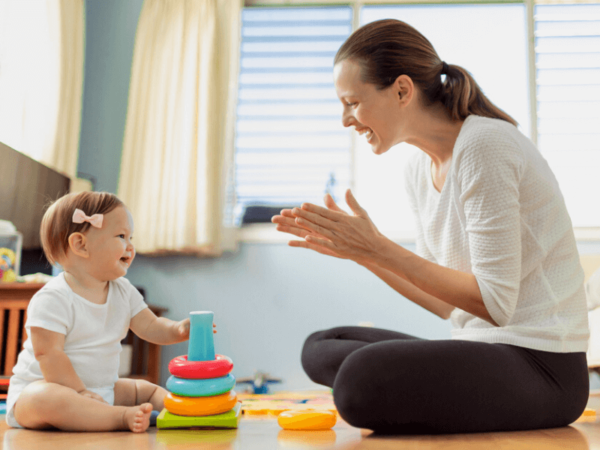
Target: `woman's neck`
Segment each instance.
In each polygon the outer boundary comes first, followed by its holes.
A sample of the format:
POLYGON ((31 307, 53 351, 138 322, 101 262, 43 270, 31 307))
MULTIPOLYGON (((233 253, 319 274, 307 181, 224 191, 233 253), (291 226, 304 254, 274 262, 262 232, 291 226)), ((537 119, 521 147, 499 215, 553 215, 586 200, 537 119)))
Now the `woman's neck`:
POLYGON ((464 120, 457 121, 452 119, 443 105, 439 103, 435 105, 425 108, 420 108, 413 116, 411 127, 411 135, 406 140, 406 142, 419 148, 431 157, 433 165, 437 168, 441 168, 446 166, 451 160, 454 146, 464 122, 464 120))

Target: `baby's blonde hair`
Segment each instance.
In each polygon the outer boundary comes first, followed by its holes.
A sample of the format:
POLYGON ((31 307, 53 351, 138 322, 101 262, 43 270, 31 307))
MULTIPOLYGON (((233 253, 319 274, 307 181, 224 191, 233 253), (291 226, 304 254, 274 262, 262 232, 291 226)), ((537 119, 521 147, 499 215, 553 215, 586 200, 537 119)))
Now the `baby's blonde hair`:
POLYGON ((43 217, 40 229, 40 235, 43 249, 47 259, 51 264, 55 264, 59 259, 65 256, 69 246, 68 240, 71 234, 78 232, 85 233, 91 225, 87 222, 81 223, 73 223, 73 216, 75 209, 79 209, 89 216, 96 214, 106 214, 120 206, 124 206, 123 202, 115 195, 107 192, 79 192, 65 195, 57 200, 50 204, 43 217))

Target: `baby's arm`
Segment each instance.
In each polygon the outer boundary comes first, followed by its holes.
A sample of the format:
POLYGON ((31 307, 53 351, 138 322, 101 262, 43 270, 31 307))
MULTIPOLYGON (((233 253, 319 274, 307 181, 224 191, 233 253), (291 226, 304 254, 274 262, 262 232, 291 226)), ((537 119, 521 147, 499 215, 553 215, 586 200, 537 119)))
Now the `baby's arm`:
POLYGON ((75 371, 69 358, 64 351, 65 335, 39 327, 31 327, 30 330, 34 355, 40 366, 40 369, 46 382, 54 383, 71 388, 83 395, 88 396, 97 400, 104 401, 101 396, 86 390, 86 387, 75 371))
POLYGON ((178 322, 165 318, 156 316, 149 308, 145 308, 133 317, 130 323, 130 329, 139 337, 151 343, 165 345, 178 343, 188 339, 190 325, 189 318, 178 322))

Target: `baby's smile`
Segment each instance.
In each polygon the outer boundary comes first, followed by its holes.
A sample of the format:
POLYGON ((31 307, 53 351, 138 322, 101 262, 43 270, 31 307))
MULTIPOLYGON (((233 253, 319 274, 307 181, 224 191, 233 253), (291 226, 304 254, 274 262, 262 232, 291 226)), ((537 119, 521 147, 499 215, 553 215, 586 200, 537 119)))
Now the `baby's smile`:
POLYGON ((132 258, 133 257, 129 254, 126 255, 120 258, 120 261, 127 265, 131 265, 130 264, 132 258))

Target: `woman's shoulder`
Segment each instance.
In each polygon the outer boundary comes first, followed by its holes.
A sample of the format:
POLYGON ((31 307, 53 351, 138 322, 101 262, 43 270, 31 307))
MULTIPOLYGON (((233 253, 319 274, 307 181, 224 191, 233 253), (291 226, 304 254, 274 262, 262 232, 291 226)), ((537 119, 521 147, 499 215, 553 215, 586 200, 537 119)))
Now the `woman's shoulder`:
POLYGON ((474 115, 469 115, 465 121, 457 139, 457 144, 462 148, 475 145, 497 147, 507 144, 518 145, 516 137, 520 132, 516 126, 504 120, 474 115))
POLYGON ((457 163, 455 167, 457 170, 465 165, 511 161, 515 164, 522 165, 525 160, 525 150, 523 140, 519 138, 520 131, 512 124, 503 120, 472 115, 465 120, 455 145, 453 156, 457 163))

